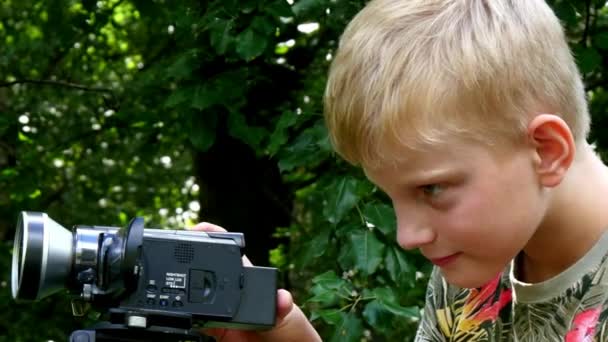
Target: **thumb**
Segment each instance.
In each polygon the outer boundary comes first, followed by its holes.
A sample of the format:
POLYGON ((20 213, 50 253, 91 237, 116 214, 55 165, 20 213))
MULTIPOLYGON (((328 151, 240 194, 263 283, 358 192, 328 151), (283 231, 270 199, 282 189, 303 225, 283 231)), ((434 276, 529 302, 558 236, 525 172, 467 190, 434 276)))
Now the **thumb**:
POLYGON ((277 325, 279 325, 286 316, 290 313, 294 306, 293 299, 291 293, 283 289, 279 289, 277 295, 277 325))
POLYGON ((277 296, 277 323, 272 330, 259 333, 264 341, 291 341, 295 342, 314 341, 321 341, 320 337, 299 307, 294 304, 291 293, 283 289, 279 289, 277 296))

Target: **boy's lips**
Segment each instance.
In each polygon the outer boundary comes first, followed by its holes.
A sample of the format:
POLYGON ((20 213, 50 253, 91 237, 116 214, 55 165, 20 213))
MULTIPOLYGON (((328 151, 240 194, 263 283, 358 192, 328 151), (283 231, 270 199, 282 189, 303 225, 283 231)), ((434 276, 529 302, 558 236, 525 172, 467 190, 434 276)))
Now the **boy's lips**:
POLYGON ((456 260, 459 255, 460 257, 461 252, 457 252, 450 255, 445 256, 436 258, 429 258, 430 261, 435 265, 441 267, 446 266, 456 260))

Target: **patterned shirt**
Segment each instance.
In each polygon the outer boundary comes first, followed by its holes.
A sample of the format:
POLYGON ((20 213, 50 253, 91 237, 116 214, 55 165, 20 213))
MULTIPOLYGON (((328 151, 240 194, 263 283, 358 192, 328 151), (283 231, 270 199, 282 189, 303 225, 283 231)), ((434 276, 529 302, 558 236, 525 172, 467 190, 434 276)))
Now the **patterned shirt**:
POLYGON ((483 287, 475 289, 463 289, 448 284, 437 269, 433 270, 427 291, 424 313, 415 341, 465 341, 469 342, 486 341, 564 341, 569 342, 590 341, 608 341, 608 231, 600 239, 585 256, 560 274, 548 280, 533 284, 524 283, 516 279, 515 261, 502 273, 483 287))

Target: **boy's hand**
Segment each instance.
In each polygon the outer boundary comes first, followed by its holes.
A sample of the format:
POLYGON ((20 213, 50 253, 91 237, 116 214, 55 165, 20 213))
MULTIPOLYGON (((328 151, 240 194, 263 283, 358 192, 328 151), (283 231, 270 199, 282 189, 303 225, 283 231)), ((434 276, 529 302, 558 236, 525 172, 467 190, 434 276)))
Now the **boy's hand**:
MULTIPOLYGON (((275 327, 267 331, 257 331, 235 330, 220 328, 204 329, 202 332, 207 335, 212 336, 218 341, 225 342, 232 342, 243 341, 247 342, 270 341, 321 341, 321 339, 299 307, 293 303, 293 299, 290 293, 283 289, 279 289, 277 295, 277 319, 275 327)), ((204 231, 227 232, 224 228, 204 221, 189 229, 194 230, 204 231)), ((243 264, 249 266, 253 266, 247 257, 243 255, 243 264)))

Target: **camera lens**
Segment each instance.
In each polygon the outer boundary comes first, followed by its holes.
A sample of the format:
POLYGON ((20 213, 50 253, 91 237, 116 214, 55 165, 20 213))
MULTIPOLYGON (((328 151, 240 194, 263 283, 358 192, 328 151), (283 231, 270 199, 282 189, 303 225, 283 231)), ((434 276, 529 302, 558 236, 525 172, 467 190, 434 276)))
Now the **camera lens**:
POLYGON ((23 229, 21 215, 18 220, 17 229, 15 235, 13 251, 12 268, 12 294, 14 298, 18 298, 18 290, 21 283, 22 268, 23 268, 25 250, 22 247, 24 231, 23 229))
POLYGON ((73 240, 72 233, 51 219, 45 213, 29 212, 22 212, 18 219, 14 243, 12 269, 11 276, 12 294, 14 299, 36 300, 47 296, 64 288, 71 268, 72 254, 72 244, 73 240))
POLYGON ((18 220, 13 253, 12 286, 12 293, 14 298, 25 299, 36 299, 38 291, 42 266, 43 244, 44 237, 42 216, 35 214, 28 215, 23 213, 18 220))

